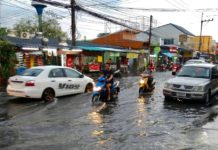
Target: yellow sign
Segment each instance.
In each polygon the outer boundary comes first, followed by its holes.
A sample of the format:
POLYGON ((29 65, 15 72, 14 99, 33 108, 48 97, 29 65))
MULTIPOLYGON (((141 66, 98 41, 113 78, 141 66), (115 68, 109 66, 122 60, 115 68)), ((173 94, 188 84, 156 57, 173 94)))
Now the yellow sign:
POLYGON ((98 62, 102 63, 103 59, 102 56, 97 56, 97 58, 98 62))
POLYGON ((138 54, 134 53, 127 53, 127 58, 132 58, 130 59, 137 58, 138 58, 138 54))

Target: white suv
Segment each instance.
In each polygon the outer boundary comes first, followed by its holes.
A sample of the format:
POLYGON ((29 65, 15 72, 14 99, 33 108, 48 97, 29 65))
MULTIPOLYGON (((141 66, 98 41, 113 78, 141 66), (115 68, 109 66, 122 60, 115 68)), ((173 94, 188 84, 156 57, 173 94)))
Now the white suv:
POLYGON ((171 79, 166 82, 163 91, 163 96, 164 94, 166 100, 169 99, 176 99, 197 100, 204 100, 207 104, 210 102, 211 96, 218 92, 218 69, 217 65, 213 64, 205 63, 201 63, 203 64, 188 64, 183 66, 183 67, 176 76, 176 77, 171 79))

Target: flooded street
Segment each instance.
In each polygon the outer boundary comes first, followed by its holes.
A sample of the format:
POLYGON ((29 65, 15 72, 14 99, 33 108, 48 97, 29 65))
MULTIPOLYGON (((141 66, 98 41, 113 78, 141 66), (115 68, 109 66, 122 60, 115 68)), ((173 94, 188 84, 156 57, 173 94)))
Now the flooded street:
POLYGON ((1 116, 0 117, 0 149, 11 150, 58 150, 63 149, 88 150, 92 149, 103 150, 111 149, 116 150, 165 150, 174 149, 178 150, 187 149, 192 149, 205 150, 210 149, 214 150, 218 148, 218 141, 214 140, 218 132, 218 126, 216 130, 210 126, 210 122, 213 122, 217 114, 216 103, 211 107, 207 107, 202 103, 165 102, 162 92, 163 84, 167 79, 172 78, 171 72, 155 73, 156 84, 156 88, 153 95, 149 95, 144 98, 138 98, 138 76, 132 77, 124 77, 120 79, 121 83, 121 91, 118 100, 110 103, 102 103, 96 106, 91 104, 91 94, 85 94, 62 97, 51 103, 45 103, 41 101, 35 100, 16 99, 8 102, 0 107, 1 116))

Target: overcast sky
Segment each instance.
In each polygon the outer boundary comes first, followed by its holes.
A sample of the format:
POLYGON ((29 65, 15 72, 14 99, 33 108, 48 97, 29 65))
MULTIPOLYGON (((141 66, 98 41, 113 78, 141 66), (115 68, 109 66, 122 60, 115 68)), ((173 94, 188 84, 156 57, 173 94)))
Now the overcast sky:
MULTIPOLYGON (((152 8, 173 9, 186 10, 182 12, 165 12, 161 11, 157 12, 151 11, 143 11, 123 10, 117 14, 115 10, 111 11, 105 9, 105 11, 97 5, 92 7, 86 7, 92 10, 97 10, 98 8, 100 13, 104 12, 105 14, 118 17, 119 18, 128 19, 131 17, 140 16, 144 16, 148 18, 151 14, 157 22, 153 25, 158 26, 170 23, 174 23, 183 27, 191 32, 196 35, 200 34, 201 11, 196 11, 196 9, 205 9, 209 8, 218 9, 217 0, 209 0, 205 1, 201 0, 91 0, 76 0, 81 5, 88 6, 89 3, 99 4, 104 3, 108 5, 123 7, 128 7, 152 9, 152 8)), ((35 10, 31 6, 31 0, 0 0, 1 5, 0 8, 0 20, 1 26, 10 27, 20 19, 35 14, 35 10)), ((83 39, 85 35, 87 39, 95 38, 98 33, 107 31, 108 32, 113 32, 120 29, 121 27, 110 24, 105 25, 107 22, 82 14, 84 13, 77 13, 77 28, 78 38, 83 39)), ((218 10, 216 11, 204 11, 203 20, 214 19, 213 21, 203 23, 203 35, 211 35, 218 42, 218 33, 217 29, 218 25, 218 10)), ((68 10, 56 8, 49 6, 45 9, 47 13, 58 15, 56 16, 60 17, 65 17, 59 20, 64 31, 68 32, 70 36, 70 13, 68 10)), ((62 2, 68 2, 70 1, 64 0, 56 0, 62 2)))

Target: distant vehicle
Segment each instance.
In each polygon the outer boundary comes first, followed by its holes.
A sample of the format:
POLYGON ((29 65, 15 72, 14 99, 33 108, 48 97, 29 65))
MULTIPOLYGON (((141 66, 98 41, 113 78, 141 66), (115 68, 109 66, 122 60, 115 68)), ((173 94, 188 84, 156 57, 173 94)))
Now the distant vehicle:
POLYGON ((185 64, 195 64, 204 63, 208 63, 203 59, 191 59, 187 61, 186 60, 185 64))
POLYGON ((182 67, 183 66, 179 63, 174 63, 172 66, 172 75, 175 75, 182 67))
POLYGON ((201 63, 203 64, 188 64, 183 66, 179 72, 176 77, 169 80, 165 83, 163 91, 163 95, 165 96, 165 100, 172 99, 176 99, 197 100, 202 100, 209 104, 211 99, 211 96, 218 92, 218 69, 217 65, 213 64, 205 63, 201 63))
POLYGON ((16 97, 35 98, 41 98, 45 100, 46 101, 53 101, 55 97, 86 92, 91 91, 94 86, 94 80, 86 76, 74 69, 66 67, 58 66, 39 66, 37 67, 32 67, 34 68, 27 69, 20 75, 13 76, 9 78, 8 82, 7 91, 8 94, 16 97))

